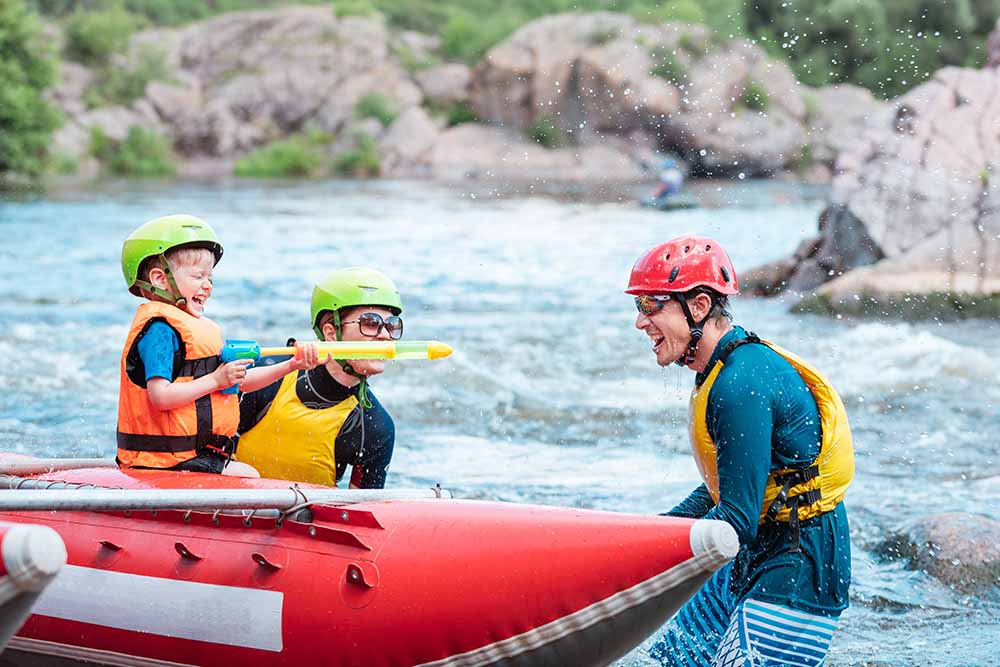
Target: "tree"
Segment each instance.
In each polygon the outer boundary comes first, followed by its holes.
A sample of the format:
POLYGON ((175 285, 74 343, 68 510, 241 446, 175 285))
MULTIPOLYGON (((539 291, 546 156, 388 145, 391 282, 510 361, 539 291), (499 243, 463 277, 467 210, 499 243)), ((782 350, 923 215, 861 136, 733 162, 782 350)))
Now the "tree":
POLYGON ((43 91, 55 81, 55 66, 52 52, 41 38, 39 27, 34 15, 27 10, 23 0, 3 0, 0 4, 0 117, 0 176, 14 173, 36 180, 43 174, 48 155, 48 147, 52 133, 60 121, 59 114, 43 99, 43 91))
POLYGON ((748 32, 773 55, 787 59, 801 81, 813 85, 846 82, 857 83, 886 98, 898 95, 929 78, 936 70, 945 65, 977 66, 985 60, 984 43, 1000 11, 1000 0, 892 0, 750 0, 746 14, 748 32))

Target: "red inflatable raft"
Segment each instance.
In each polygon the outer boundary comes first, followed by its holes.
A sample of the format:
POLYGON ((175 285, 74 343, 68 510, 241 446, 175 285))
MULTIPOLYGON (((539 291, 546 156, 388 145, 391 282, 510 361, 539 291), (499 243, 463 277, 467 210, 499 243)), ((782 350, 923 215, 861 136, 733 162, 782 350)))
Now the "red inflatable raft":
POLYGON ((329 491, 303 485, 290 492, 288 482, 169 472, 123 472, 115 468, 91 468, 12 476, 9 466, 0 481, 0 522, 48 525, 65 541, 68 563, 38 599, 30 618, 1 657, 12 664, 197 665, 241 666, 312 665, 371 667, 587 666, 609 664, 629 651, 666 621, 738 548, 735 532, 724 523, 504 503, 440 499, 409 500, 313 501, 329 491), (265 504, 281 492, 302 500, 296 506, 237 511, 244 498, 259 494, 265 504), (101 511, 67 510, 77 498, 109 498, 101 511), (112 509, 119 507, 200 507, 220 497, 216 509, 112 509), (162 500, 163 494, 177 496, 176 506, 162 500))

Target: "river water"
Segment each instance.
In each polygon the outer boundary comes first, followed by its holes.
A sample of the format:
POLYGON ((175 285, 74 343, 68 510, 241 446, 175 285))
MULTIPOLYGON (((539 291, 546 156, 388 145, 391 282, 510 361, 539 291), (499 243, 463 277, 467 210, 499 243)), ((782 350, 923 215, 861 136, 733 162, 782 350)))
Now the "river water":
MULTIPOLYGON (((686 403, 693 375, 682 368, 658 369, 645 336, 635 330, 632 300, 622 293, 633 261, 646 248, 683 232, 710 234, 726 246, 739 270, 786 256, 815 229, 823 191, 772 182, 700 185, 699 195, 714 207, 661 214, 622 201, 417 183, 336 181, 299 184, 121 185, 0 202, 0 394, 0 449, 46 456, 113 457, 119 354, 137 300, 126 292, 119 268, 120 243, 133 227, 150 218, 176 212, 196 213, 214 226, 227 247, 207 310, 229 336, 281 345, 288 336, 309 339, 308 306, 311 283, 332 269, 360 264, 377 266, 394 278, 403 293, 407 339, 442 339, 457 348, 452 358, 435 363, 397 362, 372 384, 396 420, 397 444, 389 486, 422 486, 437 481, 460 496, 645 513, 663 512, 698 483, 686 440, 686 403)), ((936 512, 973 510, 1000 520, 1000 382, 1000 322, 922 323, 855 321, 789 314, 787 301, 737 298, 736 321, 817 363, 844 396, 857 442, 857 479, 847 499, 854 545, 852 602, 832 647, 830 665, 997 665, 1000 652, 1000 595, 961 596, 923 573, 878 560, 869 550, 888 532, 915 518, 936 512)), ((652 664, 637 650, 618 664, 629 667, 652 664)))

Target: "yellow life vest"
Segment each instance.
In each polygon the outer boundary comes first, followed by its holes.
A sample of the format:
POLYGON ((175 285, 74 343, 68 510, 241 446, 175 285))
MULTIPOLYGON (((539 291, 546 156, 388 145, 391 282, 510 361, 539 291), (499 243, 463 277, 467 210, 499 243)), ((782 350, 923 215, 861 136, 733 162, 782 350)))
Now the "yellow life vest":
POLYGON ((203 449, 210 448, 227 451, 232 447, 239 420, 238 396, 214 392, 175 409, 162 411, 156 409, 149 400, 144 369, 138 351, 138 342, 154 321, 163 321, 178 334, 179 350, 176 356, 173 383, 188 382, 213 372, 221 363, 219 356, 223 343, 219 327, 206 317, 196 317, 170 304, 148 301, 138 308, 125 343, 120 364, 120 385, 117 436, 119 463, 124 466, 168 468, 193 458, 203 449))
MULTIPOLYGON (((765 344, 789 362, 802 378, 816 401, 820 417, 822 438, 820 452, 808 467, 772 470, 768 479, 759 520, 796 521, 813 517, 832 510, 842 501, 854 475, 853 443, 845 408, 838 394, 818 370, 797 356, 766 341, 754 337, 749 340, 765 344)), ((716 457, 717 451, 707 427, 707 411, 709 395, 728 355, 724 352, 702 384, 693 390, 690 403, 690 439, 696 463, 707 488, 717 505, 720 499, 716 457)))
POLYGON ((262 477, 332 486, 336 486, 335 440, 346 419, 359 403, 353 395, 334 405, 324 408, 311 408, 301 403, 296 392, 296 383, 300 373, 289 373, 284 378, 275 397, 263 418, 240 438, 237 459, 258 469, 262 477))

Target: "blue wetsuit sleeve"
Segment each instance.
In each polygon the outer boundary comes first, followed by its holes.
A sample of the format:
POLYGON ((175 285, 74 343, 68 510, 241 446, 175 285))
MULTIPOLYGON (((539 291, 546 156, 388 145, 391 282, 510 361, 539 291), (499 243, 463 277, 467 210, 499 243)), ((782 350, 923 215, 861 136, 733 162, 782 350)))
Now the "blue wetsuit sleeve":
POLYGON ((175 331, 163 321, 157 321, 152 323, 137 345, 139 355, 145 368, 145 381, 158 377, 173 381, 174 377, 174 357, 179 348, 179 340, 175 331))
POLYGON ((684 500, 669 511, 663 515, 689 518, 701 518, 713 507, 714 502, 704 483, 698 487, 684 500))
POLYGON ((771 466, 771 447, 774 418, 772 391, 775 379, 767 364, 746 364, 733 368, 731 373, 719 378, 712 388, 708 409, 708 430, 716 444, 717 452, 716 458, 720 498, 719 503, 705 514, 703 518, 727 521, 735 529, 742 545, 751 542, 756 536, 761 506, 771 466))

